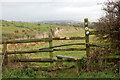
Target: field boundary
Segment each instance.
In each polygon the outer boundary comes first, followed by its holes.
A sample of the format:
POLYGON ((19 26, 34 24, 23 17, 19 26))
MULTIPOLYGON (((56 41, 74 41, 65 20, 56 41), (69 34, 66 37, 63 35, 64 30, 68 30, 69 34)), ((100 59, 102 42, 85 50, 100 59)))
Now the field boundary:
MULTIPOLYGON (((80 60, 76 59, 78 60, 61 60, 64 58, 60 57, 57 57, 58 60, 54 60, 53 57, 53 51, 86 51, 87 58, 88 56, 89 58, 90 50, 90 46, 92 46, 92 45, 92 44, 89 43, 89 35, 95 35, 99 33, 96 31, 89 31, 88 26, 88 19, 86 19, 88 18, 84 19, 85 35, 85 37, 57 37, 53 38, 52 35, 53 35, 52 33, 52 29, 50 28, 49 34, 49 38, 34 39, 22 40, 10 40, 12 41, 8 40, 3 40, 2 45, 3 43, 3 50, 2 54, 4 55, 4 65, 7 65, 8 63, 8 55, 11 54, 21 54, 32 53, 45 52, 49 52, 50 54, 50 58, 48 59, 43 59, 45 58, 41 59, 29 59, 31 60, 25 59, 20 59, 15 61, 20 62, 50 62, 52 64, 53 62, 57 62, 59 63, 57 64, 61 65, 63 64, 58 62, 62 62, 68 62, 75 61, 77 65, 76 64, 77 68, 76 66, 78 73, 80 68, 81 68, 80 64, 77 63, 80 63, 81 59, 80 60), (30 43, 33 42, 49 42, 49 47, 45 48, 47 49, 43 48, 39 49, 39 50, 23 51, 15 51, 7 52, 7 44, 11 44, 24 43, 30 43), (85 40, 85 43, 82 44, 82 43, 78 45, 84 45, 87 47, 85 48, 77 48, 61 49, 54 49, 55 46, 51 45, 53 44, 53 40, 85 40)), ((96 46, 98 45, 94 45, 93 46, 104 48, 106 47, 96 46)), ((58 47, 57 45, 56 47, 58 47)))

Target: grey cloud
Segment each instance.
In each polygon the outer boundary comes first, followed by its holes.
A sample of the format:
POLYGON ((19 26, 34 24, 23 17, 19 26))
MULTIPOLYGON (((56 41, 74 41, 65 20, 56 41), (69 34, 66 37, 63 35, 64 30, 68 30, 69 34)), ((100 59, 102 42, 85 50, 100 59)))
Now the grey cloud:
POLYGON ((95 0, 91 1, 92 0, 84 0, 86 1, 82 0, 84 1, 74 2, 37 2, 39 3, 35 2, 18 2, 20 3, 12 2, 2 3, 2 9, 3 19, 14 20, 31 21, 49 20, 61 20, 59 19, 66 20, 70 19, 73 20, 82 20, 81 18, 87 17, 87 15, 90 19, 94 19, 93 18, 95 19, 91 21, 95 21, 96 17, 97 19, 99 14, 100 17, 99 10, 100 12, 100 6, 97 5, 97 1, 96 3, 95 0), (87 12, 88 11, 90 12, 87 12))

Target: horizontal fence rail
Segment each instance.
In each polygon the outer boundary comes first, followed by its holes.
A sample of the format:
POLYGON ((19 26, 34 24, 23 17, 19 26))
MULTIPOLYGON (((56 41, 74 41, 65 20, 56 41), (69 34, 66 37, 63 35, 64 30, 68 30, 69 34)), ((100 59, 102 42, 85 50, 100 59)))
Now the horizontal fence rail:
POLYGON ((98 31, 88 31, 91 33, 88 35, 94 35, 99 34, 98 31))
POLYGON ((40 50, 36 50, 24 51, 13 51, 7 52, 8 56, 10 54, 21 54, 34 53, 43 52, 47 52, 60 51, 85 51, 87 49, 85 48, 82 49, 78 48, 70 48, 68 49, 50 49, 40 50))
MULTIPOLYGON (((87 49, 85 48, 81 48, 83 49, 78 48, 74 48, 64 49, 50 49, 53 48, 61 47, 65 46, 78 45, 86 45, 86 43, 76 43, 74 44, 68 44, 56 46, 49 47, 38 49, 40 50, 36 50, 24 51, 15 51, 7 52, 7 54, 21 54, 32 53, 43 52, 47 52, 60 51, 85 51, 87 49)), ((103 47, 98 45, 93 44, 89 44, 89 46, 93 46, 102 48, 109 49, 107 47, 103 47)))
POLYGON ((90 35, 102 34, 102 33, 105 34, 113 33, 117 33, 118 31, 104 32, 94 31, 88 31, 90 32, 89 36, 90 35))
MULTIPOLYGON (((25 43, 38 42, 47 42, 52 41, 48 38, 43 38, 41 39, 32 39, 20 40, 8 40, 7 39, 6 44, 10 44, 21 43, 25 43)), ((3 42, 2 43, 3 45, 3 42)))
MULTIPOLYGON (((37 39, 33 39, 19 40, 8 40, 7 39, 6 44, 10 44, 21 43, 25 43, 38 42, 48 42, 52 40, 76 40, 85 39, 85 37, 56 37, 51 39, 49 38, 45 38, 37 39)), ((2 44, 4 43, 3 41, 2 44)))
POLYGON ((13 61, 18 62, 73 62, 77 60, 74 59, 69 59, 63 60, 59 60, 47 58, 39 58, 37 59, 17 59, 13 61))
POLYGON ((59 37, 61 38, 57 37, 52 39, 55 40, 76 40, 85 39, 85 37, 59 37))

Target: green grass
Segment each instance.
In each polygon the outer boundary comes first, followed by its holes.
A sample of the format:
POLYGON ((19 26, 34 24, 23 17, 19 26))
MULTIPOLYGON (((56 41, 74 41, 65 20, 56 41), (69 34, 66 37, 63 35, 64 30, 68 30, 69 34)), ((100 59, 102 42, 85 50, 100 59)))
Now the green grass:
MULTIPOLYGON (((30 36, 35 37, 36 34, 43 34, 44 32, 48 32, 50 28, 50 24, 38 23, 32 23, 18 22, 14 22, 2 21, 2 33, 3 37, 7 37, 8 40, 11 36, 11 38, 17 37, 21 37, 24 36, 25 37, 29 35, 30 36), (38 25, 39 24, 41 25, 38 25)), ((65 26, 51 25, 51 28, 54 29, 59 27, 60 28, 65 28, 63 29, 70 28, 70 26, 65 26)))
MULTIPOLYGON (((109 70, 104 71, 100 72, 92 71, 94 72, 84 72, 80 75, 77 74, 75 68, 67 70, 68 69, 60 70, 52 73, 57 74, 55 75, 51 75, 52 71, 51 73, 47 72, 43 72, 43 74, 41 75, 34 71, 30 68, 18 69, 18 70, 16 69, 12 70, 11 68, 4 68, 3 66, 3 78, 37 78, 47 78, 45 77, 54 78, 88 78, 113 78, 114 76, 112 70, 110 73, 109 70)), ((35 35, 37 33, 42 33, 48 31, 49 29, 48 27, 51 25, 47 24, 43 24, 42 22, 39 28, 38 23, 33 23, 15 22, 5 22, 4 20, 3 25, 3 34, 11 34, 16 30, 20 31, 18 32, 20 33, 14 35, 21 36, 23 35, 26 34, 21 31, 24 30, 28 30, 27 34, 31 34, 35 35), (15 26, 20 26, 23 25, 24 27, 17 27, 15 26), (9 23, 9 27, 8 25, 9 23)), ((49 47, 49 43, 32 43, 27 46, 23 44, 19 44, 16 46, 12 46, 8 45, 8 51, 25 51, 38 49, 46 47, 49 47), (36 45, 33 45, 34 44, 36 45)), ((72 27, 69 27, 53 25, 54 26, 51 26, 53 29, 57 27, 63 28, 65 29, 61 32, 59 34, 60 37, 70 37, 81 36, 83 37, 85 33, 83 29, 74 30, 76 29, 72 27)), ((61 55, 75 57, 79 58, 86 57, 86 52, 84 51, 55 51, 57 52, 53 52, 53 58, 57 60, 56 55, 61 55)), ((20 58, 49 58, 50 53, 48 52, 39 52, 37 53, 27 54, 9 55, 9 59, 13 59, 17 57, 16 56, 20 58)), ((85 43, 85 40, 55 40, 57 41, 53 41, 53 46, 61 45, 64 44, 81 43, 85 43)), ((76 45, 72 46, 68 46, 57 48, 55 49, 59 49, 76 48, 85 48, 85 45, 76 45)), ((33 66, 31 65, 38 66, 51 66, 50 63, 37 63, 37 62, 32 64, 28 64, 26 65, 33 66)), ((97 40, 95 36, 91 35, 93 36, 90 36, 90 43, 100 44, 97 40)), ((75 65, 75 63, 73 62, 64 62, 63 64, 68 66, 75 65)), ((13 65, 9 65, 9 67, 12 66, 11 67, 16 65, 18 66, 20 65, 14 64, 12 62, 8 64, 13 64, 13 65)), ((56 62, 55 64, 57 64, 56 62)))
POLYGON ((31 68, 26 68, 23 70, 24 69, 12 70, 5 69, 5 73, 3 73, 3 78, 37 78, 39 75, 39 78, 47 77, 45 76, 41 76, 36 73, 38 72, 36 72, 31 68))
MULTIPOLYGON (((12 49, 10 49, 8 48, 9 51, 15 51, 13 50, 21 51, 22 49, 22 51, 26 50, 24 51, 29 50, 33 50, 42 48, 47 47, 49 47, 49 43, 37 43, 36 45, 32 46, 31 45, 27 46, 27 47, 22 45, 20 46, 21 45, 16 46, 12 46, 12 49)), ((53 52, 53 56, 55 60, 56 59, 56 55, 61 55, 74 57, 81 58, 86 56, 86 52, 84 51, 55 51, 57 52, 53 52)), ((78 43, 83 43, 86 41, 84 40, 56 40, 54 41, 53 42, 53 46, 61 45, 65 44, 78 43)), ((29 56, 29 58, 49 58, 49 55, 51 55, 47 52, 37 52, 39 53, 25 54, 29 56)), ((71 34, 75 33, 73 34, 76 34, 76 36, 80 36, 78 33, 79 33, 79 29, 78 31, 74 29, 70 32, 69 32, 65 33, 65 31, 67 30, 65 30, 59 34, 63 34, 63 33, 67 34, 65 36, 71 37, 72 36, 74 35, 69 35, 69 33, 71 34)), ((85 46, 83 45, 75 45, 73 46, 68 46, 57 48, 55 49, 61 49, 76 48, 85 48, 85 46)), ((34 63, 37 65, 42 66, 46 66, 48 64, 49 66, 49 63, 34 63)), ((80 30, 81 34, 82 37, 83 36, 85 35, 81 33, 85 31, 84 30, 80 30)), ((71 65, 69 64, 74 65, 70 63, 71 64, 68 63, 64 63, 67 65, 71 65)), ((64 37, 61 35, 60 35, 60 36, 64 37)), ((23 55, 24 57, 24 54, 23 55)))
MULTIPOLYGON (((60 70, 53 72, 45 72, 47 71, 42 72, 42 75, 39 75, 39 71, 37 72, 35 71, 31 68, 23 68, 25 69, 11 70, 7 69, 3 70, 5 71, 3 74, 3 78, 116 78, 113 72, 109 69, 107 69, 101 72, 94 71, 90 72, 83 72, 79 75, 75 72, 75 68, 73 71, 73 69, 69 70, 71 69, 67 70, 63 69, 65 70, 60 70)), ((119 76, 118 78, 120 78, 119 76)))
MULTIPOLYGON (((57 52, 53 52, 53 58, 56 59, 56 55, 62 55, 66 56, 75 57, 79 58, 86 57, 86 51, 55 51, 57 52)), ((49 43, 36 43, 36 45, 32 46, 31 45, 27 46, 28 47, 21 45, 22 46, 17 45, 19 46, 12 46, 12 49, 7 48, 11 51, 15 51, 13 50, 22 51, 20 50, 24 51, 25 49, 25 51, 38 49, 46 47, 49 47, 49 43)), ((80 36, 84 36, 84 30, 80 29, 79 30, 75 30, 74 28, 68 31, 67 29, 66 29, 59 33, 61 37, 71 37, 80 36)), ((56 40, 54 41, 53 42, 53 46, 68 44, 75 43, 85 43, 85 40, 56 40)), ((39 52, 38 53, 26 54, 26 55, 30 57, 28 58, 49 58, 49 55, 51 55, 47 52, 39 52)), ((72 46, 67 46, 56 48, 54 49, 61 49, 76 48, 85 48, 85 45, 76 45, 72 46)), ((35 63, 36 65, 43 66, 49 65, 49 63, 35 63)), ((65 65, 71 65, 69 64, 74 65, 70 63, 70 64, 68 63, 65 63, 65 65)), ((92 38, 91 36, 90 39, 92 38)), ((23 55, 24 57, 24 54, 23 55)))

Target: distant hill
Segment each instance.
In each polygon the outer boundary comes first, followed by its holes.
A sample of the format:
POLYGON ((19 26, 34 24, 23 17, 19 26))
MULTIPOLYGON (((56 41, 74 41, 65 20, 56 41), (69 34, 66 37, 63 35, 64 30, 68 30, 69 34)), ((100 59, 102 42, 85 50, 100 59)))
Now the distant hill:
POLYGON ((82 23, 80 21, 68 20, 55 20, 49 21, 45 20, 47 21, 42 21, 40 22, 47 23, 58 23, 59 24, 63 22, 70 23, 82 23))
POLYGON ((12 20, 14 21, 6 20, 0 20, 1 21, 16 22, 20 22, 31 23, 42 23, 40 22, 47 23, 58 23, 59 24, 64 22, 69 23, 83 23, 80 21, 68 20, 50 20, 38 21, 16 21, 12 20))

